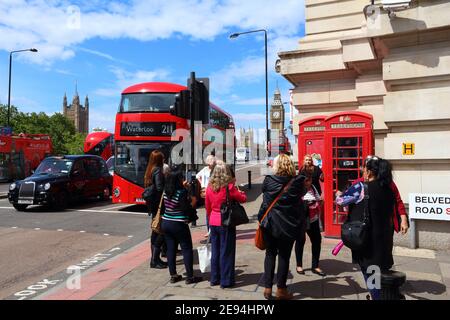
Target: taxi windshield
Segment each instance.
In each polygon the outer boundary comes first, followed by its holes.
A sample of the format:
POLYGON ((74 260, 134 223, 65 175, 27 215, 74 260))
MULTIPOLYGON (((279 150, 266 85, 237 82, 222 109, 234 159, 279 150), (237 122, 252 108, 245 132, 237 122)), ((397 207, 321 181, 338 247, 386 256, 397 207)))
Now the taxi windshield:
POLYGON ((43 161, 42 161, 40 165, 38 167, 35 172, 35 174, 66 174, 70 172, 73 162, 74 161, 62 159, 47 159, 43 161))

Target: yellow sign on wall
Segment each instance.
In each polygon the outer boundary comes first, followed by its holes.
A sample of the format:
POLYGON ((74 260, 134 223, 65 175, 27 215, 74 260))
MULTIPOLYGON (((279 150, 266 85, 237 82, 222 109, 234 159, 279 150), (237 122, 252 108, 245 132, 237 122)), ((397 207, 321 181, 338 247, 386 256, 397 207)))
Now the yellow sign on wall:
POLYGON ((415 144, 413 143, 403 143, 403 149, 402 147, 403 155, 414 155, 415 153, 415 144))

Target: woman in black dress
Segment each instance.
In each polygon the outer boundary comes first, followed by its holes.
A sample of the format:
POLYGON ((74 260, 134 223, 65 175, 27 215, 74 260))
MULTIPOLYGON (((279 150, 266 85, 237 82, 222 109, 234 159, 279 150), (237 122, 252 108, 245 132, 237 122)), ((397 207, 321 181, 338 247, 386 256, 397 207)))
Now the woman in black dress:
MULTIPOLYGON (((369 277, 373 277, 374 267, 379 269, 381 273, 388 271, 394 264, 392 252, 393 248, 393 234, 394 228, 392 216, 395 203, 395 197, 390 185, 392 181, 392 169, 390 163, 386 160, 380 158, 369 160, 366 164, 364 171, 364 177, 369 195, 368 206, 370 236, 367 244, 364 249, 358 251, 352 250, 352 254, 353 262, 359 264, 364 277, 373 300, 379 300, 381 288, 373 288, 372 283, 368 283, 369 277)), ((339 195, 336 199, 337 204, 344 205, 349 205, 349 217, 350 221, 358 221, 363 219, 365 203, 364 196, 364 185, 360 183, 351 187, 354 189, 349 194, 339 195), (357 192, 354 192, 355 188, 361 191, 356 197, 357 192)))

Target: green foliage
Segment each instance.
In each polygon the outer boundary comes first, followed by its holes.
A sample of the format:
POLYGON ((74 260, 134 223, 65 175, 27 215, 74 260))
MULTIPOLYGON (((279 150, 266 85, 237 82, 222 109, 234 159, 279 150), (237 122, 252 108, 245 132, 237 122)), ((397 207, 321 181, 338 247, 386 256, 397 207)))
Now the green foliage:
POLYGON ((74 138, 65 145, 68 151, 68 154, 84 154, 84 147, 83 149, 85 139, 87 135, 85 134, 77 133, 72 137, 74 138))
MULTIPOLYGON (((42 112, 38 113, 27 113, 19 112, 17 108, 11 105, 11 112, 10 123, 14 133, 41 134, 47 134, 51 136, 53 147, 53 152, 55 155, 72 154, 83 154, 83 145, 86 135, 77 133, 74 124, 60 113, 56 113, 50 116, 42 112)), ((7 122, 7 106, 0 104, 0 124, 6 126, 7 122)))

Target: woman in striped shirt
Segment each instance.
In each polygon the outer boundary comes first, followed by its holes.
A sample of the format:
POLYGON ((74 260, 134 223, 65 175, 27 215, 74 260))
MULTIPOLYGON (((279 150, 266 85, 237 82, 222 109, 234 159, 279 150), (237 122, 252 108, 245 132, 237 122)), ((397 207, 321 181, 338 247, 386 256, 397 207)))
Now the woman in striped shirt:
POLYGON ((170 275, 170 282, 173 283, 180 281, 183 277, 177 274, 176 267, 176 249, 180 243, 187 276, 185 283, 189 284, 201 281, 201 277, 194 277, 193 272, 193 249, 191 233, 188 225, 195 210, 196 198, 189 196, 187 188, 188 185, 184 178, 183 172, 179 166, 173 166, 166 178, 166 182, 164 190, 164 203, 165 211, 162 217, 162 228, 167 246, 167 257, 170 275))

